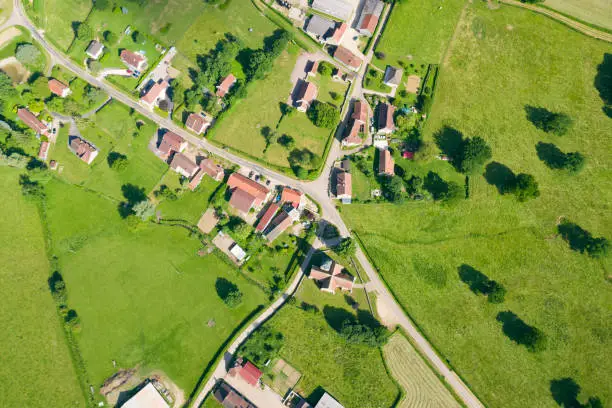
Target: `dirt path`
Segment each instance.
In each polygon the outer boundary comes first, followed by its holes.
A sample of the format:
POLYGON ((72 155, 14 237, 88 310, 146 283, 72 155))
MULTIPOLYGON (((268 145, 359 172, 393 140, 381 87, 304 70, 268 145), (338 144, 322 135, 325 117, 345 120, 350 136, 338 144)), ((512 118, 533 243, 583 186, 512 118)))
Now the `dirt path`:
POLYGON ((447 66, 450 58, 451 52, 457 37, 460 31, 468 8, 472 1, 467 1, 464 6, 462 10, 456 25, 453 33, 450 39, 444 54, 442 62, 442 66, 447 66))
POLYGON ((514 0, 498 0, 502 3, 530 10, 539 13, 556 20, 582 33, 591 37, 612 43, 612 34, 601 31, 574 20, 554 11, 547 9, 538 7, 534 5, 524 3, 514 0))

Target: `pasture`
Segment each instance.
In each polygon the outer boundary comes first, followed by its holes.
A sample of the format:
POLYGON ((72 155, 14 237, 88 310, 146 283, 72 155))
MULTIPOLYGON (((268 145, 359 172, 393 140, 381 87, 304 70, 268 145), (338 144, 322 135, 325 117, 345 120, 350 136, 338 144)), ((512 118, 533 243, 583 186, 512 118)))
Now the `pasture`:
POLYGON ((612 14, 611 5, 608 0, 545 0, 544 5, 560 12, 576 18, 582 21, 602 27, 609 30, 612 30, 612 14))
POLYGON ((466 0, 407 0, 395 4, 390 18, 379 43, 375 49, 376 53, 382 52, 386 55, 384 59, 374 58, 373 62, 380 68, 384 70, 387 64, 397 66, 400 60, 403 64, 439 63, 442 58, 459 19, 461 11, 466 3, 466 0))
POLYGON ((47 282, 50 272, 50 268, 45 251, 43 231, 35 205, 24 200, 18 183, 20 171, 5 167, 0 167, 0 191, 3 198, 0 203, 0 254, 2 261, 0 265, 0 289, 3 299, 3 306, 0 313, 0 322, 6 334, 0 338, 0 347, 3 351, 0 379, 3 385, 0 394, 0 403, 4 406, 56 406, 75 408, 85 407, 85 401, 77 380, 61 324, 47 282))
POLYGON ((397 407, 402 408, 441 407, 461 407, 453 396, 406 338, 399 332, 394 334, 383 348, 383 355, 390 372, 404 390, 404 397, 397 407))
MULTIPOLYGON (((450 207, 427 202, 344 206, 342 212, 350 227, 356 232, 396 297, 434 344, 486 405, 512 407, 534 406, 551 407, 561 400, 559 385, 568 377, 580 387, 579 402, 595 396, 606 402, 612 400, 612 389, 605 373, 612 370, 612 362, 606 357, 612 341, 609 282, 610 258, 598 260, 572 250, 557 234, 558 217, 566 217, 596 235, 612 238, 612 216, 607 205, 612 199, 610 172, 612 123, 602 109, 603 103, 594 85, 609 45, 590 39, 542 16, 509 6, 493 11, 476 2, 469 7, 449 59, 441 71, 435 101, 423 134, 427 144, 445 127, 458 130, 466 137, 482 136, 493 149, 493 160, 514 171, 533 174, 540 186, 541 197, 523 204, 498 192, 492 174, 471 176, 469 183, 469 199, 450 207), (506 337, 496 316, 502 311, 511 311, 547 335, 548 347, 535 355, 506 337), (535 146, 540 141, 557 144, 562 151, 579 151, 588 158, 585 168, 577 176, 549 169, 537 157, 535 146), (458 274, 464 264, 503 284, 508 292, 505 303, 497 306, 471 292, 458 274), (575 120, 572 128, 563 138, 546 134, 527 121, 526 106, 530 105, 568 113, 575 120)), ((403 165, 407 175, 434 171, 446 179, 463 180, 464 176, 456 173, 450 164, 432 158, 430 162, 403 165)))

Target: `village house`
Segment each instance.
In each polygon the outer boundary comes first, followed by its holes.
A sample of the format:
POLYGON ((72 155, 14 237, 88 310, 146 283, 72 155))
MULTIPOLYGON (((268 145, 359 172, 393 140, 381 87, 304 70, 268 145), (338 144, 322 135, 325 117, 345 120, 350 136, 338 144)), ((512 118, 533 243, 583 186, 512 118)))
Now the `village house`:
POLYGON ((362 63, 362 59, 356 55, 348 49, 342 46, 338 46, 334 52, 334 58, 356 72, 359 69, 362 63))
POLYGON ((64 98, 68 96, 71 92, 69 86, 55 79, 50 79, 48 82, 48 86, 50 91, 54 94, 60 97, 64 98))
POLYGON ((146 91, 142 96, 140 100, 143 105, 152 110, 154 106, 158 106, 160 101, 166 98, 169 85, 168 81, 164 80, 160 81, 152 84, 146 91))
POLYGON ((403 75, 403 69, 396 68, 392 66, 388 65, 386 68, 383 82, 390 87, 395 88, 401 84, 401 80, 403 75))
POLYGON ((191 160, 187 156, 182 153, 177 153, 174 154, 170 163, 170 167, 177 173, 185 177, 190 179, 195 176, 198 171, 199 171, 199 167, 191 160))
POLYGON ((394 161, 389 150, 387 149, 379 149, 379 162, 378 171, 379 175, 390 176, 395 176, 394 167, 394 161))
POLYGON ((348 292, 352 292, 355 278, 345 271, 344 267, 328 257, 327 256, 320 266, 312 266, 310 271, 309 278, 315 280, 318 284, 319 288, 323 291, 334 294, 337 288, 348 292))
POLYGON ((353 112, 351 116, 351 124, 348 136, 342 140, 342 145, 346 147, 360 145, 363 141, 361 136, 367 132, 368 118, 368 108, 367 103, 361 100, 355 102, 353 109, 353 112))
POLYGON ((384 134, 388 134, 392 133, 395 129, 394 120, 393 118, 395 110, 394 106, 387 103, 380 103, 378 106, 378 133, 384 134))
POLYGON ((314 0, 311 6, 313 9, 343 21, 348 21, 352 16, 354 12, 354 5, 350 3, 346 2, 342 0, 314 0))
POLYGON ((293 224, 293 221, 289 214, 285 211, 281 211, 272 221, 268 230, 265 234, 266 239, 270 242, 272 242, 278 238, 287 228, 293 224))
POLYGON ((309 61, 307 65, 306 72, 307 76, 309 76, 316 77, 318 70, 319 65, 319 61, 309 61))
POLYGON ((297 190, 288 187, 284 187, 281 193, 281 197, 280 201, 287 204, 296 209, 302 209, 305 203, 304 194, 297 190))
POLYGON ((201 161, 199 165, 203 172, 212 178, 217 181, 222 181, 224 177, 224 168, 220 165, 216 163, 210 158, 206 158, 201 161))
POLYGON ((104 45, 100 42, 96 40, 92 40, 89 44, 86 50, 86 55, 95 60, 97 60, 102 54, 104 49, 104 45))
POLYGON ((150 381, 147 385, 140 390, 126 402, 122 406, 122 408, 170 408, 170 406, 151 382, 150 381))
POLYGON ((269 225, 275 215, 279 209, 278 205, 274 203, 270 203, 268 207, 261 218, 260 218, 256 227, 256 232, 263 233, 269 225))
POLYGON ((225 97, 225 96, 230 90, 233 87, 237 80, 233 74, 230 74, 224 78, 216 88, 217 90, 216 95, 221 98, 225 97))
POLYGON ((332 35, 335 26, 335 22, 329 19, 323 17, 316 14, 313 14, 309 20, 305 27, 305 31, 313 36, 322 43, 324 43, 328 37, 332 35))
POLYGON ((125 65, 131 70, 138 73, 142 72, 146 68, 147 58, 139 53, 138 53, 125 49, 123 49, 120 54, 120 58, 125 65))
POLYGON ((384 3, 379 0, 366 0, 363 6, 357 25, 357 29, 362 35, 371 36, 373 35, 375 31, 381 15, 384 8, 384 3))
POLYGON ((316 98, 318 93, 318 89, 314 83, 305 81, 301 81, 297 84, 299 88, 295 96, 295 105, 298 111, 302 112, 306 112, 312 103, 316 98))
POLYGON ((171 131, 166 131, 163 136, 158 147, 159 154, 162 159, 167 160, 170 156, 174 152, 182 153, 187 147, 187 143, 182 137, 175 133, 171 131))
POLYGON ((203 133, 210 126, 212 122, 212 118, 208 116, 203 114, 191 113, 188 117, 185 123, 186 128, 194 132, 198 135, 203 133))
POLYGON ((25 108, 19 108, 17 111, 17 115, 21 121, 31 129, 38 134, 43 135, 47 135, 48 131, 47 125, 42 122, 31 112, 25 108))
POLYGON ((258 408, 252 404, 247 400, 232 387, 224 381, 220 381, 220 382, 213 391, 213 395, 218 402, 225 408, 258 408))
POLYGON ((345 171, 339 171, 336 177, 336 198, 340 200, 345 204, 350 204, 352 200, 352 179, 351 174, 345 171))
POLYGON ((331 36, 328 41, 329 44, 334 45, 338 45, 341 43, 344 36, 347 30, 348 26, 347 24, 343 22, 344 23, 337 24, 331 36))
POLYGON ((38 157, 40 160, 45 161, 47 160, 50 144, 48 141, 42 141, 39 148, 38 157))
POLYGON ((261 208, 268 199, 271 191, 260 184, 238 173, 232 173, 228 179, 227 184, 231 194, 229 205, 244 214, 248 213, 251 209, 256 209, 261 208))
POLYGON ((95 158, 98 154, 98 150, 91 144, 85 140, 79 137, 75 136, 70 136, 69 147, 72 152, 83 161, 88 164, 88 165, 92 163, 95 158))
POLYGON ((229 375, 233 377, 239 377, 250 385, 254 387, 258 386, 263 375, 262 371, 258 369, 255 365, 239 356, 236 361, 234 366, 229 371, 229 375))

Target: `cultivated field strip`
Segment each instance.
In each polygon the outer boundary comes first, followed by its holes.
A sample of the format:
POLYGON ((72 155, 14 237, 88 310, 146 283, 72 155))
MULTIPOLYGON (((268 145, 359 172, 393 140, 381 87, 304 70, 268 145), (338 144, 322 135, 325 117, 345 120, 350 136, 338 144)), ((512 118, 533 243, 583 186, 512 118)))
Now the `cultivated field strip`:
POLYGON ((405 396, 397 408, 418 408, 461 407, 445 387, 405 337, 400 334, 395 334, 383 348, 383 352, 386 363, 392 375, 398 382, 405 392, 405 396))

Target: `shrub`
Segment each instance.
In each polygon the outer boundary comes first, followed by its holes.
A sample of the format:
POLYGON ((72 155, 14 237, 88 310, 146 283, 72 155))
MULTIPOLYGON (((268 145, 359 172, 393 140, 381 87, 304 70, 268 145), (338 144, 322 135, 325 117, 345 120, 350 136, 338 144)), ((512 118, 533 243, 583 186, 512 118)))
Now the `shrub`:
POLYGON ((512 187, 512 191, 516 197, 519 202, 524 202, 530 199, 539 197, 540 194, 538 184, 534 177, 529 174, 521 173, 516 176, 516 178, 512 187))
POLYGON ((323 76, 331 76, 334 68, 333 65, 328 62, 324 61, 321 61, 318 67, 318 73, 322 75, 323 76))
POLYGON ((488 300, 491 303, 499 304, 504 302, 506 293, 507 292, 504 286, 495 281, 490 281, 489 285, 488 300))
POLYGON ((144 44, 146 40, 145 36, 139 31, 134 31, 132 34, 132 38, 135 43, 140 44, 144 44))
POLYGON ((340 119, 340 112, 333 105, 315 100, 312 105, 308 111, 308 116, 315 126, 323 128, 334 129, 338 123, 340 119))
POLYGON ((93 5, 93 7, 99 10, 106 10, 109 6, 109 0, 94 0, 93 5))
POLYGON ((334 252, 341 256, 345 257, 349 257, 354 255, 356 251, 356 246, 355 242, 352 238, 348 237, 342 239, 338 245, 334 248, 334 252))
POLYGON ((108 31, 105 31, 103 35, 105 42, 106 42, 111 45, 115 44, 117 41, 117 35, 111 31, 107 30, 108 31))
POLYGON ((459 160, 458 167, 461 172, 465 174, 474 174, 482 171, 484 164, 492 158, 492 151, 489 145, 485 141, 485 140, 479 137, 475 137, 470 139, 468 138, 463 144, 463 149, 459 160))
POLYGON ((127 156, 117 152, 110 152, 107 157, 107 162, 110 168, 114 170, 120 171, 125 169, 128 164, 128 160, 127 156))
POLYGON ((136 216, 140 218, 141 220, 146 221, 154 215, 155 211, 155 205, 150 201, 145 199, 139 202, 133 206, 132 210, 136 216))
POLYGON ((78 22, 77 24, 76 33, 76 37, 80 40, 87 40, 93 37, 93 31, 91 28, 87 23, 83 22, 78 22))
POLYGON ((376 58, 380 60, 384 60, 386 58, 386 54, 384 52, 380 51, 376 51, 375 54, 376 58))
POLYGON ((344 338, 347 343, 365 345, 371 347, 381 347, 386 343, 391 333, 384 327, 380 326, 373 328, 367 325, 356 323, 350 320, 346 320, 342 325, 340 332, 341 337, 344 338))
POLYGON ((254 332, 242 346, 238 349, 238 354, 243 356, 257 365, 263 365, 269 360, 274 359, 278 354, 284 342, 284 338, 281 332, 274 331, 266 326, 262 326, 254 332))
POLYGON ((32 44, 26 43, 18 45, 16 49, 15 54, 16 59, 25 65, 34 66, 39 65, 41 61, 42 55, 38 48, 32 44))

